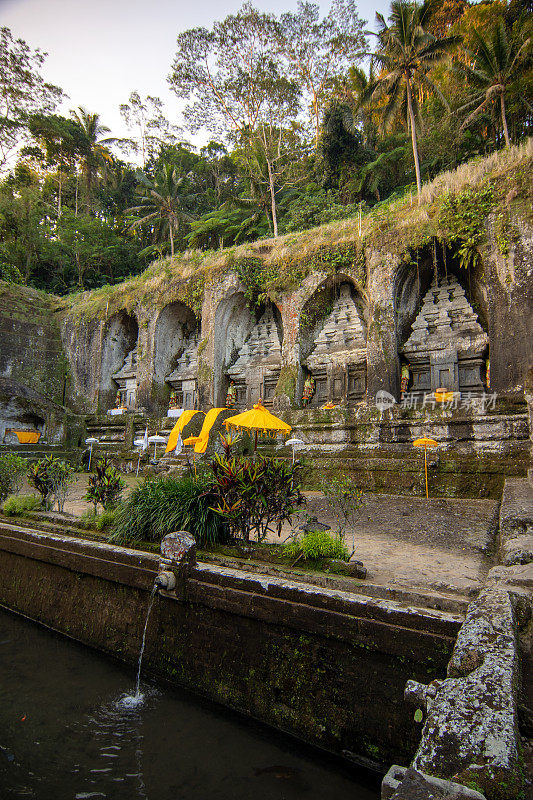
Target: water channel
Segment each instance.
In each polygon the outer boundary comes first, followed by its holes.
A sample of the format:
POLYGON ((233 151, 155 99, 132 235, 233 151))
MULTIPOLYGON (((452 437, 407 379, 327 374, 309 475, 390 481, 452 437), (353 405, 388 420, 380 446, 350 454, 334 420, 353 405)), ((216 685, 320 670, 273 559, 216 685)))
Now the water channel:
POLYGON ((30 798, 37 800, 287 800, 376 800, 379 796, 379 778, 345 766, 248 720, 244 720, 189 695, 141 681, 144 703, 130 707, 122 701, 134 688, 135 674, 96 652, 61 637, 29 621, 0 609, 0 799, 30 798))

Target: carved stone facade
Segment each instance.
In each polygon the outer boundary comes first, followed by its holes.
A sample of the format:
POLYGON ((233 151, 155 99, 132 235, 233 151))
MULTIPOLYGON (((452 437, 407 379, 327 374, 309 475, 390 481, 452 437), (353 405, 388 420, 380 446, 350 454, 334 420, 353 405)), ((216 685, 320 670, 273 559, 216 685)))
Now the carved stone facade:
POLYGON ((120 399, 120 405, 130 409, 136 408, 137 376, 137 346, 128 353, 120 370, 113 374, 112 378, 117 383, 120 399))
POLYGON ((175 401, 177 407, 185 409, 195 409, 197 402, 198 366, 198 349, 199 339, 198 335, 193 334, 189 339, 187 345, 177 360, 176 367, 171 373, 166 376, 166 380, 175 392, 175 401))
POLYGON ((489 337, 483 330, 474 311, 457 279, 453 275, 433 283, 424 297, 422 306, 412 326, 412 332, 402 350, 410 366, 412 377, 411 390, 416 393, 430 392, 442 387, 449 390, 476 393, 482 392, 486 384, 486 356, 488 352, 489 337))
POLYGON ((282 344, 272 306, 268 305, 258 321, 254 326, 238 353, 237 359, 226 371, 230 379, 235 382, 236 394, 236 406, 241 407, 250 406, 261 398, 265 406, 271 406, 274 398, 274 393, 281 369, 282 344))
POLYGON ((315 382, 315 393, 309 405, 316 406, 330 401, 336 404, 346 402, 353 405, 364 397, 366 392, 366 334, 364 324, 348 284, 343 284, 340 288, 339 296, 335 298, 332 311, 327 317, 310 354, 303 362, 303 366, 309 370, 315 382))

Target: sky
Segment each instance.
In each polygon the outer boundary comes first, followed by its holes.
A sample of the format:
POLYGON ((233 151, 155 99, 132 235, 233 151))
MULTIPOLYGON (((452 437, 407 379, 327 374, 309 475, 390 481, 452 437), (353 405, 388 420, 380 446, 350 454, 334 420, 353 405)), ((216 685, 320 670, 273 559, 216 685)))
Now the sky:
MULTIPOLYGON (((15 38, 22 38, 33 48, 39 48, 49 54, 42 71, 46 80, 60 86, 69 96, 59 111, 67 116, 70 109, 80 106, 100 114, 101 122, 109 127, 115 136, 127 136, 128 132, 119 113, 119 105, 127 102, 131 92, 136 89, 142 97, 148 94, 158 96, 164 101, 167 118, 174 124, 180 124, 180 105, 166 81, 174 57, 177 33, 198 26, 211 27, 214 21, 238 10, 243 0, 227 0, 223 3, 212 0, 97 0, 0 0, 0 25, 10 28, 15 38)), ((375 10, 386 15, 390 4, 389 0, 358 0, 358 14, 374 29, 375 10)), ((254 5, 262 10, 277 14, 297 8, 297 0, 255 0, 254 5)), ((331 0, 318 0, 322 13, 328 13, 331 0)), ((200 138, 186 137, 194 144, 206 143, 200 133, 200 138)))

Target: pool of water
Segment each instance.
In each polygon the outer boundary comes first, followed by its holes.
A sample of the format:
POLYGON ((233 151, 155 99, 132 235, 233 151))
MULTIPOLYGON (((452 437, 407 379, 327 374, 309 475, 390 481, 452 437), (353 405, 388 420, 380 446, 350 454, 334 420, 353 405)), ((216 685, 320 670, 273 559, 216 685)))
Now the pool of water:
POLYGON ((379 778, 344 766, 261 726, 202 702, 184 693, 141 682, 145 702, 132 706, 122 700, 132 693, 136 675, 102 655, 61 637, 29 621, 0 609, 0 799, 31 798, 46 800, 226 800, 377 800, 379 778))

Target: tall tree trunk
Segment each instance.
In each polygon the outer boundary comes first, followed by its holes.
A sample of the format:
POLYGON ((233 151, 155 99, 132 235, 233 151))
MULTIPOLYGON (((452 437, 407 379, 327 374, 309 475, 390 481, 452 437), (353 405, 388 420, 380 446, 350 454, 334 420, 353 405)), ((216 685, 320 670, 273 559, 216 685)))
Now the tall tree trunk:
POLYGON ((418 201, 419 205, 421 201, 421 186, 420 169, 417 145, 415 122, 412 100, 411 88, 409 75, 406 75, 406 84, 409 116, 411 131, 412 146, 413 152, 417 185, 418 201))
POLYGON ((76 178, 75 199, 75 217, 79 216, 78 215, 78 197, 79 177, 79 173, 77 167, 76 169, 76 178))
POLYGON ((509 148, 511 145, 508 129, 506 115, 505 103, 504 94, 503 90, 500 95, 501 114, 506 145, 509 148))
POLYGON ((267 164, 269 183, 269 188, 271 200, 271 212, 272 218, 274 239, 278 237, 278 233, 277 212, 275 194, 275 190, 272 171, 271 164, 269 158, 266 158, 267 164))
POLYGON ((312 103, 314 112, 315 120, 315 149, 318 150, 319 137, 320 127, 319 113, 318 106, 318 102, 316 93, 313 88, 313 96, 312 103))
POLYGON ((174 256, 174 241, 172 228, 172 224, 170 224, 169 227, 170 238, 171 252, 171 258, 175 257, 174 256))

